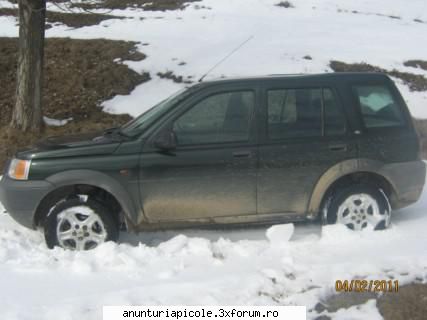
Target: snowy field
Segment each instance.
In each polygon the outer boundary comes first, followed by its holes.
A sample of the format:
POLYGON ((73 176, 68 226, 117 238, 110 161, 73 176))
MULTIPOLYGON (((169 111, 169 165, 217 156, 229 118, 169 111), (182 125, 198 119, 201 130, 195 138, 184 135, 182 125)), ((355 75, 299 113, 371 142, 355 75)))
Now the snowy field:
MULTIPOLYGON (((300 224, 295 227, 291 224, 245 230, 192 230, 144 233, 140 235, 123 234, 120 244, 107 243, 89 252, 71 252, 60 249, 48 250, 40 233, 19 227, 7 214, 0 214, 0 319, 82 319, 102 319, 102 305, 304 305, 312 309, 319 300, 335 293, 335 279, 398 279, 400 286, 415 280, 427 282, 427 234, 424 229, 427 224, 427 190, 416 205, 394 213, 392 226, 386 231, 355 233, 342 226, 327 226, 300 224)), ((375 306, 375 299, 361 306, 329 314, 332 319, 382 319, 375 306)), ((308 312, 308 320, 317 316, 317 312, 308 312)))
MULTIPOLYGON (((322 227, 310 224, 286 225, 245 230, 193 230, 145 233, 140 235, 123 234, 120 244, 107 243, 91 252, 68 252, 60 249, 48 250, 41 234, 18 226, 0 206, 0 319, 14 320, 39 319, 100 319, 103 305, 151 304, 218 305, 270 305, 281 304, 306 305, 309 310, 320 300, 334 293, 335 279, 398 279, 401 285, 415 280, 427 282, 427 190, 416 205, 394 213, 392 227, 387 231, 354 233, 341 226, 322 227)), ((280 1, 260 0, 205 0, 189 5, 184 11, 150 12, 133 9, 115 10, 109 14, 130 17, 104 21, 100 25, 75 29, 58 24, 47 31, 47 37, 102 38, 139 41, 138 49, 149 56, 141 62, 123 62, 139 72, 149 71, 153 79, 139 86, 129 96, 118 96, 104 103, 105 110, 114 113, 128 113, 135 116, 184 86, 158 77, 156 73, 170 71, 187 79, 198 79, 213 65, 251 35, 255 38, 208 76, 207 80, 224 76, 330 72, 329 60, 338 60, 349 63, 363 61, 389 70, 394 69, 427 76, 427 71, 403 66, 403 62, 410 59, 427 59, 427 2, 423 0, 360 0, 321 0, 291 1, 295 7, 287 9, 273 6, 280 1), (303 59, 309 54, 313 60, 303 59)), ((415 117, 427 118, 427 92, 410 92, 407 86, 396 80, 415 117)), ((334 319, 381 319, 373 300, 364 305, 329 315, 334 319)), ((8 17, 0 17, 0 36, 17 36, 16 20, 8 17)), ((0 0, 0 7, 11 7, 10 3, 0 0)), ((308 313, 309 320, 319 314, 308 313)))
MULTIPOLYGON (((273 74, 330 72, 329 60, 339 60, 347 63, 366 62, 388 70, 396 69, 417 74, 427 75, 427 71, 404 66, 403 62, 410 59, 426 59, 427 5, 426 0, 360 0, 317 0, 291 1, 295 8, 286 8, 275 6, 280 0, 205 0, 191 4, 184 10, 160 12, 143 11, 138 9, 114 10, 108 14, 129 18, 106 20, 98 25, 75 29, 60 24, 47 30, 46 37, 64 37, 88 39, 95 38, 140 41, 139 50, 148 55, 148 59, 138 62, 123 62, 139 72, 149 71, 153 80, 139 86, 128 96, 117 97, 105 103, 105 110, 114 113, 128 113, 135 116, 184 86, 158 77, 157 72, 172 71, 188 80, 196 81, 217 62, 250 36, 255 38, 209 75, 206 79, 222 77, 273 74), (308 54, 313 60, 304 59, 308 54)), ((408 87, 395 79, 410 106, 413 116, 427 119, 427 92, 409 92, 408 87)), ((0 36, 17 36, 16 19, 9 17, 0 17, 0 36)), ((0 7, 12 7, 11 3, 0 0, 0 7)), ((50 5, 50 10, 59 10, 56 6, 50 5)))

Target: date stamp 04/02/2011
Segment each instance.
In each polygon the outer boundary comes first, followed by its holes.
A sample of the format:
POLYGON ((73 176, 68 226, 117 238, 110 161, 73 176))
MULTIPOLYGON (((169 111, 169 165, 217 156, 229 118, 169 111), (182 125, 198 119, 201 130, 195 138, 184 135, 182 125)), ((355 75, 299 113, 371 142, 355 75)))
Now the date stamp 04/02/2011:
POLYGON ((398 280, 335 280, 335 288, 336 292, 378 292, 376 293, 383 292, 383 293, 390 292, 395 292, 397 293, 399 289, 399 285, 398 280))

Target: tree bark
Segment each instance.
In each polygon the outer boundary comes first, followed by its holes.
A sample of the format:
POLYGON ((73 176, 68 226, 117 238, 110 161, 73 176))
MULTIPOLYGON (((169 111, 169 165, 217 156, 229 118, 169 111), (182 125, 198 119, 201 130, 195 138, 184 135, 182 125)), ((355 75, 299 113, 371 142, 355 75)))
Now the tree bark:
POLYGON ((46 6, 46 0, 19 0, 19 42, 18 63, 17 78, 16 101, 12 116, 11 127, 23 131, 41 132, 44 125, 42 117, 42 97, 44 54, 45 22, 46 6))

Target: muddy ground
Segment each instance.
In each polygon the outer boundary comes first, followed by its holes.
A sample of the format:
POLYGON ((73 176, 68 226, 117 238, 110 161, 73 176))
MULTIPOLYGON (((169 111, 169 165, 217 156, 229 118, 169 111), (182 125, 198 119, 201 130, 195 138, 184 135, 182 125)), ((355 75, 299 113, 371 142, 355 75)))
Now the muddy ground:
MULTIPOLYGON (((114 19, 124 19, 124 17, 120 17, 106 14, 88 13, 80 13, 68 12, 70 13, 51 11, 46 11, 46 29, 50 28, 55 24, 63 24, 69 27, 74 28, 96 25, 100 23, 105 20, 114 19)), ((0 16, 12 16, 16 18, 18 17, 18 9, 10 8, 0 8, 0 16)))
POLYGON ((138 0, 101 0, 97 2, 79 2, 73 3, 71 7, 75 7, 88 10, 95 9, 116 9, 137 8, 141 8, 148 11, 154 11, 177 10, 183 10, 189 3, 194 2, 201 1, 199 0, 138 0))
POLYGON ((382 294, 378 294, 369 292, 364 293, 352 292, 342 293, 332 296, 321 302, 319 302, 311 312, 319 313, 319 316, 314 319, 318 320, 329 320, 331 318, 325 314, 325 311, 333 313, 342 308, 347 309, 351 307, 361 305, 372 299, 376 299, 376 305, 380 313, 385 320, 425 320, 427 317, 427 284, 417 283, 406 285, 399 288, 398 292, 390 292, 382 294))
MULTIPOLYGON (((106 13, 109 10, 118 9, 135 8, 139 8, 148 11, 182 10, 191 3, 201 1, 199 0, 101 0, 97 1, 83 1, 79 2, 75 1, 70 4, 70 8, 74 8, 81 9, 85 10, 89 12, 95 9, 103 9, 106 13)), ((63 4, 71 1, 67 0, 50 0, 50 2, 56 3, 60 7, 64 7, 63 4)), ((9 2, 15 4, 19 1, 17 0, 6 0, 9 2)))
POLYGON ((73 118, 69 125, 61 127, 47 127, 44 133, 39 136, 28 135, 9 131, 7 127, 10 121, 12 109, 14 105, 14 96, 16 84, 17 54, 17 38, 0 38, 0 81, 2 89, 0 93, 0 167, 3 167, 6 158, 12 156, 16 149, 32 143, 43 136, 73 133, 85 131, 94 131, 116 126, 130 120, 130 115, 113 115, 103 112, 100 106, 102 102, 118 94, 129 94, 138 85, 150 79, 150 75, 146 73, 140 74, 130 69, 125 65, 115 61, 115 59, 126 60, 140 60, 145 59, 145 55, 135 50, 135 43, 122 41, 114 41, 102 39, 93 40, 51 39, 46 40, 44 86, 44 113, 48 118, 61 119, 73 118))

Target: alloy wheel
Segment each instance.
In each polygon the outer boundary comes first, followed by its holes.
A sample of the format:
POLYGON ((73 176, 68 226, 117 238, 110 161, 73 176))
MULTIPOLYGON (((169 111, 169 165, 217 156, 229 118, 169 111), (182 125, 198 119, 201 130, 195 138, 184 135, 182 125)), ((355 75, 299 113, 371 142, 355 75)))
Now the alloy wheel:
POLYGON ((69 208, 60 213, 57 218, 57 228, 56 232, 59 245, 64 248, 74 250, 87 250, 95 248, 100 244, 106 241, 107 235, 104 224, 99 215, 90 208, 86 206, 80 206, 69 208))
POLYGON ((390 213, 381 214, 381 212, 377 201, 371 196, 365 193, 360 193, 351 195, 345 199, 338 209, 337 216, 337 222, 345 225, 351 229, 356 230, 360 230, 369 228, 375 229, 383 220, 386 227, 390 224, 390 213))

